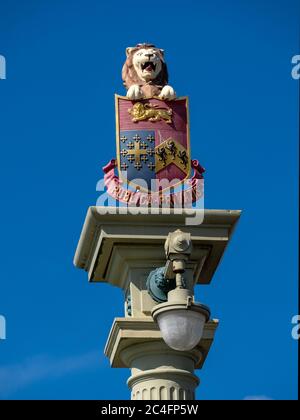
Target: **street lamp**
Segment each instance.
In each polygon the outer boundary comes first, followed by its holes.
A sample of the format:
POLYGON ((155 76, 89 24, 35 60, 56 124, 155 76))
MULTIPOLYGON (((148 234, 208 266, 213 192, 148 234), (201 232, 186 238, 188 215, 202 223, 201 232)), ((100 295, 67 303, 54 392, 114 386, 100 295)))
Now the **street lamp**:
POLYGON ((201 304, 193 302, 189 290, 183 289, 176 289, 168 293, 168 302, 155 306, 152 312, 153 319, 158 323, 162 336, 168 346, 176 350, 185 351, 193 349, 199 342, 201 340, 205 323, 209 320, 210 314, 209 308, 201 304))
POLYGON ((155 274, 150 275, 147 282, 148 290, 152 297, 159 302, 163 302, 153 308, 152 313, 152 317, 158 324, 163 338, 166 344, 173 349, 180 351, 186 351, 191 350, 198 344, 202 337, 205 323, 210 319, 210 311, 208 307, 200 303, 195 302, 191 291, 186 288, 184 278, 185 267, 192 250, 192 244, 190 234, 178 230, 168 235, 165 245, 166 256, 168 260, 166 266, 162 269, 155 270, 155 274), (157 289, 167 294, 165 300, 161 294, 157 297, 157 289))

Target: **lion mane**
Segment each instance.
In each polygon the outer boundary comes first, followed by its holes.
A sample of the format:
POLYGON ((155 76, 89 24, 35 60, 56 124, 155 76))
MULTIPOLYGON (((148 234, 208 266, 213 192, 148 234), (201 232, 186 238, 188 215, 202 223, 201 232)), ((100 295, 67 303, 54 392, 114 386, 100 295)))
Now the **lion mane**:
POLYGON ((137 44, 137 47, 132 48, 123 66, 122 73, 122 77, 123 83, 127 90, 133 85, 139 85, 144 94, 146 98, 150 98, 154 96, 158 96, 164 86, 168 84, 168 73, 167 66, 164 59, 163 54, 159 49, 158 54, 161 60, 162 65, 162 69, 156 78, 156 79, 149 82, 146 82, 140 79, 137 74, 133 64, 133 56, 138 49, 151 48, 157 48, 152 44, 137 44))

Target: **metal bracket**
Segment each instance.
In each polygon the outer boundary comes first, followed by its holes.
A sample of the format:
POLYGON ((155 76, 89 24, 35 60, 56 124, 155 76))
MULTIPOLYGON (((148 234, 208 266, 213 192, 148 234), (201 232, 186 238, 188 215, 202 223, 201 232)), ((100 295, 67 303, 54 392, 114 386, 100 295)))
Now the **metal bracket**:
POLYGON ((146 284, 148 292, 153 300, 160 303, 168 301, 168 292, 176 287, 175 280, 171 279, 165 277, 165 271, 166 267, 165 266, 156 269, 150 272, 147 279, 146 284))

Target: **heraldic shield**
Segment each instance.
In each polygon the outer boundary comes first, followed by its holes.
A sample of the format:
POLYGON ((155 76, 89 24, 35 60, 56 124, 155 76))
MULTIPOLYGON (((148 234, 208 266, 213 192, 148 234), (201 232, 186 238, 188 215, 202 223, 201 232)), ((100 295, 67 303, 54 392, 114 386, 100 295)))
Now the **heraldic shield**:
POLYGON ((182 184, 190 176, 191 166, 189 131, 188 98, 184 97, 169 101, 164 101, 154 98, 133 101, 125 97, 115 95, 116 102, 117 154, 117 163, 120 178, 133 188, 144 191, 153 192, 164 191, 182 184))

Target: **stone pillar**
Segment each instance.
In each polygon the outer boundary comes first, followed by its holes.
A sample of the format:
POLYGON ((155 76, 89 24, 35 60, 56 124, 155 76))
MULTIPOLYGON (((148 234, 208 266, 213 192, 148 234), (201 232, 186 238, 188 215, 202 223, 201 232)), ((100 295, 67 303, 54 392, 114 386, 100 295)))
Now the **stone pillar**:
POLYGON ((150 400, 193 400, 195 396, 195 390, 199 383, 198 377, 194 374, 194 370, 202 367, 212 344, 218 324, 217 320, 209 321, 205 326, 203 336, 199 344, 194 349, 184 352, 174 350, 167 346, 163 340, 158 326, 151 317, 138 318, 126 317, 124 318, 116 318, 111 329, 104 352, 109 359, 112 367, 126 367, 131 369, 131 375, 128 380, 128 385, 131 390, 131 399, 150 400))
POLYGON ((192 293, 196 284, 209 284, 230 239, 235 226, 240 216, 240 211, 222 210, 205 210, 204 221, 199 225, 186 225, 187 217, 192 215, 185 209, 178 215, 174 209, 168 214, 159 211, 155 214, 140 214, 138 210, 130 214, 116 213, 116 209, 92 207, 88 211, 74 260, 76 266, 87 271, 89 280, 93 282, 106 282, 123 290, 125 301, 125 318, 115 318, 104 351, 113 368, 131 368, 131 375, 128 381, 132 399, 167 400, 190 400, 195 398, 195 390, 200 382, 193 370, 202 368, 214 338, 218 323, 215 319, 206 323, 201 340, 193 350, 186 352, 175 351, 167 346, 163 340, 158 326, 151 316, 152 310, 157 304, 148 292, 146 282, 148 276, 151 271, 166 264, 164 245, 169 233, 179 229, 190 234, 193 245, 193 250, 186 264, 185 278, 186 286, 192 293))
POLYGON ((131 400, 191 400, 195 399, 195 389, 199 383, 199 379, 194 373, 195 366, 201 358, 201 353, 199 349, 189 352, 180 352, 170 349, 162 341, 153 341, 153 342, 137 344, 129 347, 122 352, 122 357, 125 363, 130 366, 132 375, 128 380, 128 385, 131 390, 131 400))

